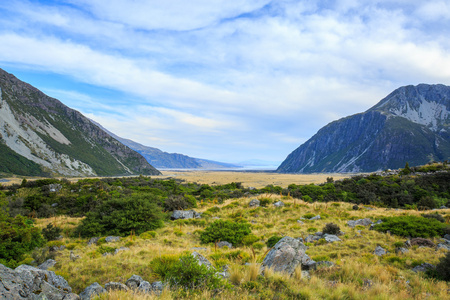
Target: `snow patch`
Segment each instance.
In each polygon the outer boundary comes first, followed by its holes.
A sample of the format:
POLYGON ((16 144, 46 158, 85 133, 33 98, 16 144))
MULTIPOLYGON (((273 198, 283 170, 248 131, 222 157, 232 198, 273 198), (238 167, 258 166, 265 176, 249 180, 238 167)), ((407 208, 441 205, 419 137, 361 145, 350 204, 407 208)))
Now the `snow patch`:
POLYGON ((403 117, 415 123, 427 126, 434 131, 438 131, 438 122, 447 120, 450 116, 450 111, 447 110, 446 106, 433 101, 429 101, 423 100, 420 105, 417 109, 411 107, 407 101, 405 105, 397 108, 390 109, 390 112, 395 115, 403 117))

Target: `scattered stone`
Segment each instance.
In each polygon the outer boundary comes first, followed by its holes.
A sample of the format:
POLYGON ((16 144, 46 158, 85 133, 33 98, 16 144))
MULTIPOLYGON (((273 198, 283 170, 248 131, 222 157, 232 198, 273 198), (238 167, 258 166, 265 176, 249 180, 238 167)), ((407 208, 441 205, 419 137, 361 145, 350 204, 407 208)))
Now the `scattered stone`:
POLYGON ((60 204, 56 203, 53 203, 52 202, 51 207, 56 207, 60 204))
POLYGON ((342 241, 339 237, 335 235, 326 234, 325 233, 324 238, 328 243, 339 242, 337 241, 342 241))
POLYGON ((406 254, 409 250, 407 248, 401 247, 397 247, 395 250, 396 254, 406 254))
POLYGON ((133 289, 137 289, 144 280, 138 275, 133 275, 126 281, 125 285, 129 288, 135 290, 133 289))
POLYGON ((80 255, 76 255, 72 252, 74 251, 70 251, 70 260, 74 262, 79 259, 82 257, 80 255))
POLYGON ((52 192, 58 192, 62 189, 62 185, 60 184, 51 184, 47 186, 49 191, 52 192))
POLYGON ((172 220, 185 219, 201 218, 201 213, 199 213, 193 210, 186 211, 180 210, 175 210, 171 216, 171 218, 172 220))
POLYGON ((260 205, 260 201, 257 199, 252 199, 249 203, 249 207, 259 207, 260 205))
POLYGON ((106 291, 107 290, 102 287, 96 282, 95 282, 89 286, 79 295, 81 300, 90 300, 94 298, 96 296, 106 292, 106 291))
POLYGON ((449 240, 450 240, 450 234, 446 234, 445 236, 444 234, 444 239, 449 240))
POLYGON ((73 293, 71 293, 67 294, 66 296, 64 296, 63 300, 80 300, 80 298, 77 294, 73 293))
POLYGON ((301 225, 305 224, 304 223, 303 221, 299 220, 297 220, 297 223, 301 225))
POLYGON ((229 249, 233 248, 232 244, 226 241, 222 241, 217 243, 217 247, 221 248, 226 247, 230 248, 229 249))
POLYGON ((443 205, 443 206, 440 207, 440 209, 447 209, 447 207, 443 205))
POLYGON ((164 287, 162 282, 160 281, 156 281, 151 284, 152 288, 152 290, 155 294, 159 296, 162 292, 164 287))
POLYGON ((128 291, 129 289, 125 284, 117 282, 110 282, 105 284, 105 290, 108 291, 115 290, 128 291))
POLYGON ((312 220, 317 220, 321 219, 321 216, 319 215, 316 216, 309 219, 312 220))
POLYGON ((305 242, 310 243, 312 243, 321 239, 321 237, 319 236, 313 235, 309 235, 305 238, 305 242))
POLYGON ((199 265, 204 265, 208 267, 209 268, 214 268, 212 264, 202 255, 199 253, 194 251, 191 255, 198 259, 199 265))
POLYGON ((303 279, 310 280, 311 278, 310 273, 307 271, 303 271, 302 269, 301 274, 301 278, 303 279))
POLYGON ((387 251, 380 246, 377 246, 374 252, 374 254, 378 256, 382 256, 387 254, 387 251))
POLYGON ((100 238, 101 237, 92 237, 88 242, 87 246, 88 245, 93 245, 93 244, 97 245, 98 241, 100 238))
POLYGON ((280 201, 276 202, 273 204, 275 207, 284 207, 285 206, 284 202, 280 201))
POLYGON ((62 250, 66 249, 66 246, 64 245, 60 245, 62 246, 53 246, 49 247, 49 251, 52 252, 62 251, 62 250))
POLYGON ((119 242, 121 238, 122 237, 116 236, 109 236, 105 238, 105 241, 108 243, 115 242, 119 242))
POLYGON ((151 293, 152 291, 152 285, 147 281, 144 281, 140 282, 140 283, 138 287, 138 291, 142 293, 151 293))
POLYGON ((450 245, 445 243, 441 243, 437 245, 436 250, 445 249, 443 250, 450 251, 450 245))
POLYGON ((366 219, 351 220, 347 222, 347 225, 353 228, 358 225, 364 226, 368 226, 374 223, 368 218, 364 218, 366 219))
POLYGON ((434 265, 428 263, 424 263, 422 264, 417 266, 412 269, 412 271, 417 273, 418 272, 426 272, 428 270, 432 270, 436 268, 434 265))
POLYGON ((43 263, 38 266, 38 268, 44 270, 48 270, 48 268, 50 268, 54 266, 57 262, 56 261, 52 259, 49 259, 47 260, 43 263))
POLYGON ((119 248, 114 251, 114 255, 118 254, 119 252, 131 250, 127 247, 121 247, 119 248))
POLYGON ((316 264, 315 261, 311 260, 306 253, 307 247, 300 241, 291 237, 285 236, 279 241, 274 246, 269 252, 264 259, 262 265, 262 271, 266 268, 272 268, 276 272, 283 272, 291 275, 298 266, 301 266, 303 271, 304 270, 314 269, 316 264))

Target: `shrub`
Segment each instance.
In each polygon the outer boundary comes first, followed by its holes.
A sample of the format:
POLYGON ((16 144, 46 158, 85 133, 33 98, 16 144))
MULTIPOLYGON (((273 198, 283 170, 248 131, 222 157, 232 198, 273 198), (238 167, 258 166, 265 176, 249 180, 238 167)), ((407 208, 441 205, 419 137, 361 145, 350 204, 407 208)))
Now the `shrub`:
POLYGON ((435 247, 435 244, 430 240, 423 238, 412 238, 410 242, 413 247, 414 245, 428 247, 432 248, 435 247))
POLYGON ((209 212, 212 213, 216 213, 220 211, 220 208, 216 206, 212 207, 206 210, 209 212))
POLYGON ((261 198, 260 200, 259 198, 260 204, 261 207, 266 207, 273 202, 272 201, 270 198, 261 198))
POLYGON ((145 239, 151 239, 156 237, 157 233, 154 231, 147 231, 145 232, 141 234, 140 233, 140 238, 145 239))
POLYGON ((256 250, 261 250, 264 246, 264 244, 260 242, 256 242, 252 244, 252 247, 256 250))
POLYGON ((267 241, 266 244, 268 248, 270 248, 274 246, 279 240, 281 240, 282 237, 277 235, 275 235, 271 236, 267 241))
POLYGON ((163 281, 167 279, 168 275, 176 261, 177 261, 179 257, 175 255, 171 255, 170 254, 166 255, 162 255, 159 257, 154 258, 150 263, 149 265, 153 273, 158 279, 163 281))
POLYGON ((93 211, 88 213, 86 217, 75 231, 76 236, 80 235, 84 237, 104 236, 111 235, 126 236, 133 230, 138 235, 143 232, 156 229, 163 226, 163 215, 159 206, 146 196, 134 196, 123 199, 113 199, 104 202, 93 211))
POLYGON ((114 253, 116 249, 117 248, 106 246, 100 246, 97 250, 97 252, 101 254, 110 253, 114 253))
POLYGON ((389 231, 393 234, 406 237, 421 237, 425 238, 429 237, 442 236, 444 229, 445 225, 441 223, 435 219, 429 219, 421 217, 411 216, 400 216, 396 217, 391 217, 383 218, 383 223, 375 225, 374 229, 381 232, 385 232, 389 231))
POLYGON ((432 213, 428 214, 424 214, 423 217, 431 219, 435 219, 442 223, 445 223, 445 220, 443 216, 438 213, 432 213))
POLYGON ((303 218, 308 219, 310 219, 316 216, 316 215, 312 213, 308 213, 304 215, 303 214, 303 218))
POLYGON ((213 290, 225 287, 225 283, 221 277, 216 274, 216 270, 214 268, 210 268, 205 265, 200 265, 196 257, 195 257, 190 254, 185 254, 180 257, 171 267, 167 275, 166 276, 167 280, 171 286, 178 286, 187 289, 206 289, 213 290))
POLYGON ((251 233, 250 224, 241 222, 234 222, 226 220, 219 220, 221 219, 215 221, 207 227, 201 233, 200 238, 202 243, 206 243, 222 241, 227 241, 234 245, 237 245, 242 243, 243 238, 251 233))
POLYGON ((436 266, 436 272, 439 278, 446 281, 450 281, 450 252, 447 252, 445 256, 441 258, 439 263, 436 266))
POLYGON ((307 232, 314 233, 318 231, 318 229, 314 227, 311 227, 307 229, 307 232))
POLYGON ((339 233, 340 232, 340 228, 337 224, 331 223, 327 223, 322 230, 323 233, 326 234, 334 234, 334 235, 339 233))
POLYGON ((42 233, 44 237, 47 241, 52 241, 58 239, 62 231, 62 229, 58 227, 54 226, 50 223, 49 223, 46 228, 42 229, 42 233))
POLYGON ((252 234, 245 236, 243 239, 242 243, 246 246, 248 246, 260 240, 260 238, 252 234))

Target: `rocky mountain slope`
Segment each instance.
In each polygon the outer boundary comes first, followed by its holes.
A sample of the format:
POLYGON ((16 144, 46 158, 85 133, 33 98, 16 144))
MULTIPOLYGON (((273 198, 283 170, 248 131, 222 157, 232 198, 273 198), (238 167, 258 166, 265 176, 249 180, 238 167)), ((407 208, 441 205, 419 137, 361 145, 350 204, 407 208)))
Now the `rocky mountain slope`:
POLYGON ((125 146, 102 130, 79 112, 69 108, 56 99, 49 97, 37 89, 1 69, 0 70, 0 172, 24 175, 52 175, 75 176, 145 174, 150 175, 161 174, 140 155, 131 149, 125 146))
POLYGON ((405 86, 394 91, 366 112, 350 116, 331 123, 322 128, 310 139, 290 154, 276 171, 286 173, 343 172, 370 172, 378 170, 391 169, 403 167, 407 161, 411 165, 418 165, 427 163, 434 160, 441 161, 450 160, 450 87, 442 85, 433 85, 422 84, 415 86, 405 86))

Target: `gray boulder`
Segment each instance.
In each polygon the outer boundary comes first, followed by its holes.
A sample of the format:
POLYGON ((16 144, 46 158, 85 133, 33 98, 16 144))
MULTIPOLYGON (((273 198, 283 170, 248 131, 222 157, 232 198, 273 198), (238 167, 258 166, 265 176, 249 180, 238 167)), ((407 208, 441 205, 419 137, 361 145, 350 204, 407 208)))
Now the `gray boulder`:
POLYGON ((96 296, 106 292, 106 291, 107 290, 102 287, 96 282, 95 282, 89 286, 79 295, 81 300, 90 300, 94 298, 96 296))
POLYGON ((160 295, 162 292, 164 287, 162 282, 160 281, 156 281, 151 284, 152 288, 152 290, 156 295, 160 295))
POLYGON ((15 272, 19 274, 28 284, 34 290, 39 290, 40 284, 45 281, 54 287, 65 293, 71 293, 72 289, 67 282, 62 276, 56 274, 52 271, 43 270, 27 265, 21 265, 15 269, 15 272))
POLYGON ((143 281, 139 284, 138 289, 139 292, 147 294, 152 292, 152 285, 147 281, 143 281))
POLYGON ((337 241, 342 241, 338 236, 329 234, 325 234, 324 237, 324 238, 328 243, 339 242, 337 241))
POLYGON ((445 249, 443 250, 450 251, 450 244, 448 243, 441 243, 437 245, 436 250, 445 249))
POLYGON ((282 272, 291 275, 298 266, 300 266, 305 270, 311 269, 315 267, 315 262, 309 258, 309 257, 306 253, 307 247, 300 241, 291 237, 286 236, 279 241, 269 252, 264 259, 262 265, 262 271, 267 268, 271 268, 276 272, 282 272))
POLYGON ((426 272, 428 270, 432 270, 436 268, 434 265, 428 263, 424 263, 422 264, 417 266, 412 269, 412 271, 417 273, 418 272, 426 272))
POLYGON ((312 220, 317 220, 321 219, 321 216, 319 215, 316 216, 309 219, 312 220))
POLYGON ((47 186, 49 191, 52 192, 58 192, 62 189, 62 185, 60 184, 51 184, 47 186))
POLYGON ((305 238, 305 242, 310 243, 312 243, 321 239, 321 236, 315 235, 309 235, 305 238))
POLYGON ((284 207, 285 206, 284 202, 280 201, 276 202, 273 204, 275 207, 284 207))
POLYGON ((180 210, 175 210, 171 216, 172 221, 173 220, 184 219, 201 218, 201 213, 199 213, 193 210, 186 211, 180 210))
POLYGON ((115 290, 128 291, 129 289, 125 284, 117 282, 110 282, 105 284, 105 290, 108 291, 115 290))
POLYGON ((368 218, 364 218, 366 219, 351 220, 347 222, 347 225, 353 228, 358 225, 364 226, 368 226, 374 223, 368 218))
POLYGON ((105 238, 105 241, 109 243, 112 242, 116 242, 120 241, 121 237, 117 236, 109 236, 105 238))
POLYGON ((34 295, 33 290, 31 290, 26 281, 21 278, 19 274, 18 274, 13 270, 1 264, 0 265, 0 299, 12 299, 16 300, 23 299, 34 299, 34 295))
POLYGON ((214 267, 204 256, 199 253, 194 251, 192 254, 192 256, 196 258, 198 261, 199 265, 204 265, 208 267, 209 268, 213 268, 214 270, 214 267))
POLYGON ((92 245, 94 244, 96 245, 98 241, 100 238, 101 237, 93 237, 88 241, 88 245, 92 245))
POLYGON ((450 240, 450 234, 446 234, 445 236, 444 234, 444 239, 449 240, 450 240))
POLYGON ((382 256, 387 254, 387 251, 383 248, 381 246, 377 246, 374 252, 374 254, 378 256, 382 256))
POLYGON ((249 207, 259 207, 260 205, 260 201, 257 199, 252 199, 249 203, 249 207))
POLYGON ((48 268, 50 268, 54 266, 57 262, 56 261, 52 259, 48 259, 48 260, 38 266, 38 268, 44 270, 48 270, 48 268))
POLYGON ((140 276, 136 275, 132 275, 126 282, 125 284, 128 288, 133 289, 135 289, 139 287, 140 285, 144 280, 140 276))
POLYGON ((77 294, 73 293, 69 293, 71 294, 67 294, 63 299, 64 300, 80 300, 80 298, 77 294))
POLYGON ((398 247, 398 249, 397 247, 395 251, 396 253, 397 254, 406 254, 409 250, 406 248, 402 247, 398 247))
POLYGON ((217 242, 217 247, 221 248, 226 247, 230 248, 229 249, 233 248, 232 244, 226 241, 222 241, 218 243, 217 242))

